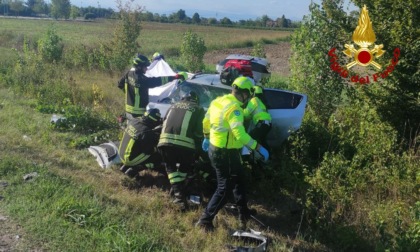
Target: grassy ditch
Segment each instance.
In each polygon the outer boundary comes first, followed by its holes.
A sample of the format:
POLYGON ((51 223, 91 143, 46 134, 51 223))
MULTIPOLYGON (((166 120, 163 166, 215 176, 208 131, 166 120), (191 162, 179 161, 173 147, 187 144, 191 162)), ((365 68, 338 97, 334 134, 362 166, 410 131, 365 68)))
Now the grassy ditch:
MULTIPOLYGON (((36 100, 20 96, 8 89, 2 88, 0 92, 0 123, 3 133, 0 137, 0 176, 2 181, 8 184, 1 192, 3 199, 0 206, 7 214, 21 225, 27 234, 26 243, 22 245, 22 250, 39 246, 48 251, 225 251, 225 244, 236 244, 230 236, 230 232, 239 226, 235 216, 223 210, 216 219, 217 231, 213 234, 206 234, 192 226, 203 210, 202 206, 183 214, 174 211, 170 202, 168 190, 155 185, 131 190, 123 186, 125 179, 116 166, 106 170, 100 169, 95 160, 85 148, 77 149, 69 147, 70 140, 79 137, 81 133, 69 131, 58 131, 51 127, 50 120, 51 114, 37 112, 36 107, 36 100), (22 177, 35 172, 38 175, 26 181, 22 177)), ((293 247, 303 250, 324 251, 325 247, 305 241, 303 233, 297 234, 300 219, 300 215, 290 215, 290 208, 293 204, 293 196, 286 191, 274 195, 270 193, 256 193, 269 190, 255 187, 250 193, 250 204, 259 210, 261 220, 270 224, 271 228, 264 230, 264 234, 271 238, 270 248, 276 251, 286 251, 293 247)), ((250 222, 250 227, 258 230, 262 229, 256 222, 250 222)), ((268 180, 266 185, 273 185, 276 181, 268 180)), ((158 174, 151 173, 158 180, 158 174)))

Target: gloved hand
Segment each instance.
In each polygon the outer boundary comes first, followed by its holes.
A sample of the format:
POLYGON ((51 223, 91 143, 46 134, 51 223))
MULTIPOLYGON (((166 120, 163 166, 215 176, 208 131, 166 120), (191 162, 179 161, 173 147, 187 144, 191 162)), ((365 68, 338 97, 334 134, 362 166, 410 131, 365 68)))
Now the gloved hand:
POLYGON ((185 80, 184 76, 181 74, 176 74, 174 78, 176 79, 183 80, 181 81, 185 80))
POLYGON ((256 149, 256 151, 264 158, 264 162, 267 162, 269 158, 269 154, 267 149, 260 145, 259 144, 257 148, 256 149))
POLYGON ((208 138, 204 138, 202 143, 202 147, 203 151, 207 152, 209 148, 210 143, 208 138))

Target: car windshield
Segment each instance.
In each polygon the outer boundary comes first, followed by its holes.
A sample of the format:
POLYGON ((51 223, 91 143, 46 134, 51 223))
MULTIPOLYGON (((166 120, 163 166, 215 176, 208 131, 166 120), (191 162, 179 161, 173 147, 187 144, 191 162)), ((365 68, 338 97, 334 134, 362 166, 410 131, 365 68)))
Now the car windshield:
POLYGON ((208 108, 211 101, 215 99, 216 97, 221 96, 225 94, 230 93, 230 89, 226 89, 218 87, 206 85, 202 85, 185 81, 179 84, 179 85, 169 96, 173 104, 178 101, 185 95, 189 93, 187 92, 194 91, 199 97, 200 105, 203 107, 208 108))

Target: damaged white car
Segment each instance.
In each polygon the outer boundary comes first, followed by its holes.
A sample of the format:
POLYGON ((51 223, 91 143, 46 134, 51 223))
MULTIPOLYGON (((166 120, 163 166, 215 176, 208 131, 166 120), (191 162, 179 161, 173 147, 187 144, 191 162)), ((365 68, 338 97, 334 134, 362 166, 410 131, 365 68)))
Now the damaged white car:
MULTIPOLYGON (((171 105, 178 101, 186 94, 190 91, 196 92, 199 96, 200 105, 206 110, 213 99, 217 97, 231 92, 231 87, 220 83, 220 74, 198 74, 182 82, 176 80, 159 87, 154 88, 149 90, 149 97, 150 101, 147 108, 158 108, 164 116, 171 105)), ((307 95, 273 88, 265 88, 264 91, 268 104, 268 111, 272 117, 272 128, 267 138, 268 144, 273 147, 279 146, 290 134, 300 128, 305 111, 307 95)))

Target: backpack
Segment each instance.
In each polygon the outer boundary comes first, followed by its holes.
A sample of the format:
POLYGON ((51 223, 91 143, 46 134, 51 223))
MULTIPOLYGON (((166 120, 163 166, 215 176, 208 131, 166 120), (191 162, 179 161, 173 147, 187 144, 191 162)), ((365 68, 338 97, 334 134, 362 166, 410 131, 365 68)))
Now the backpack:
POLYGON ((224 64, 224 68, 221 73, 220 76, 221 83, 230 86, 236 78, 240 76, 253 77, 252 69, 250 60, 232 59, 230 60, 229 60, 224 64))

